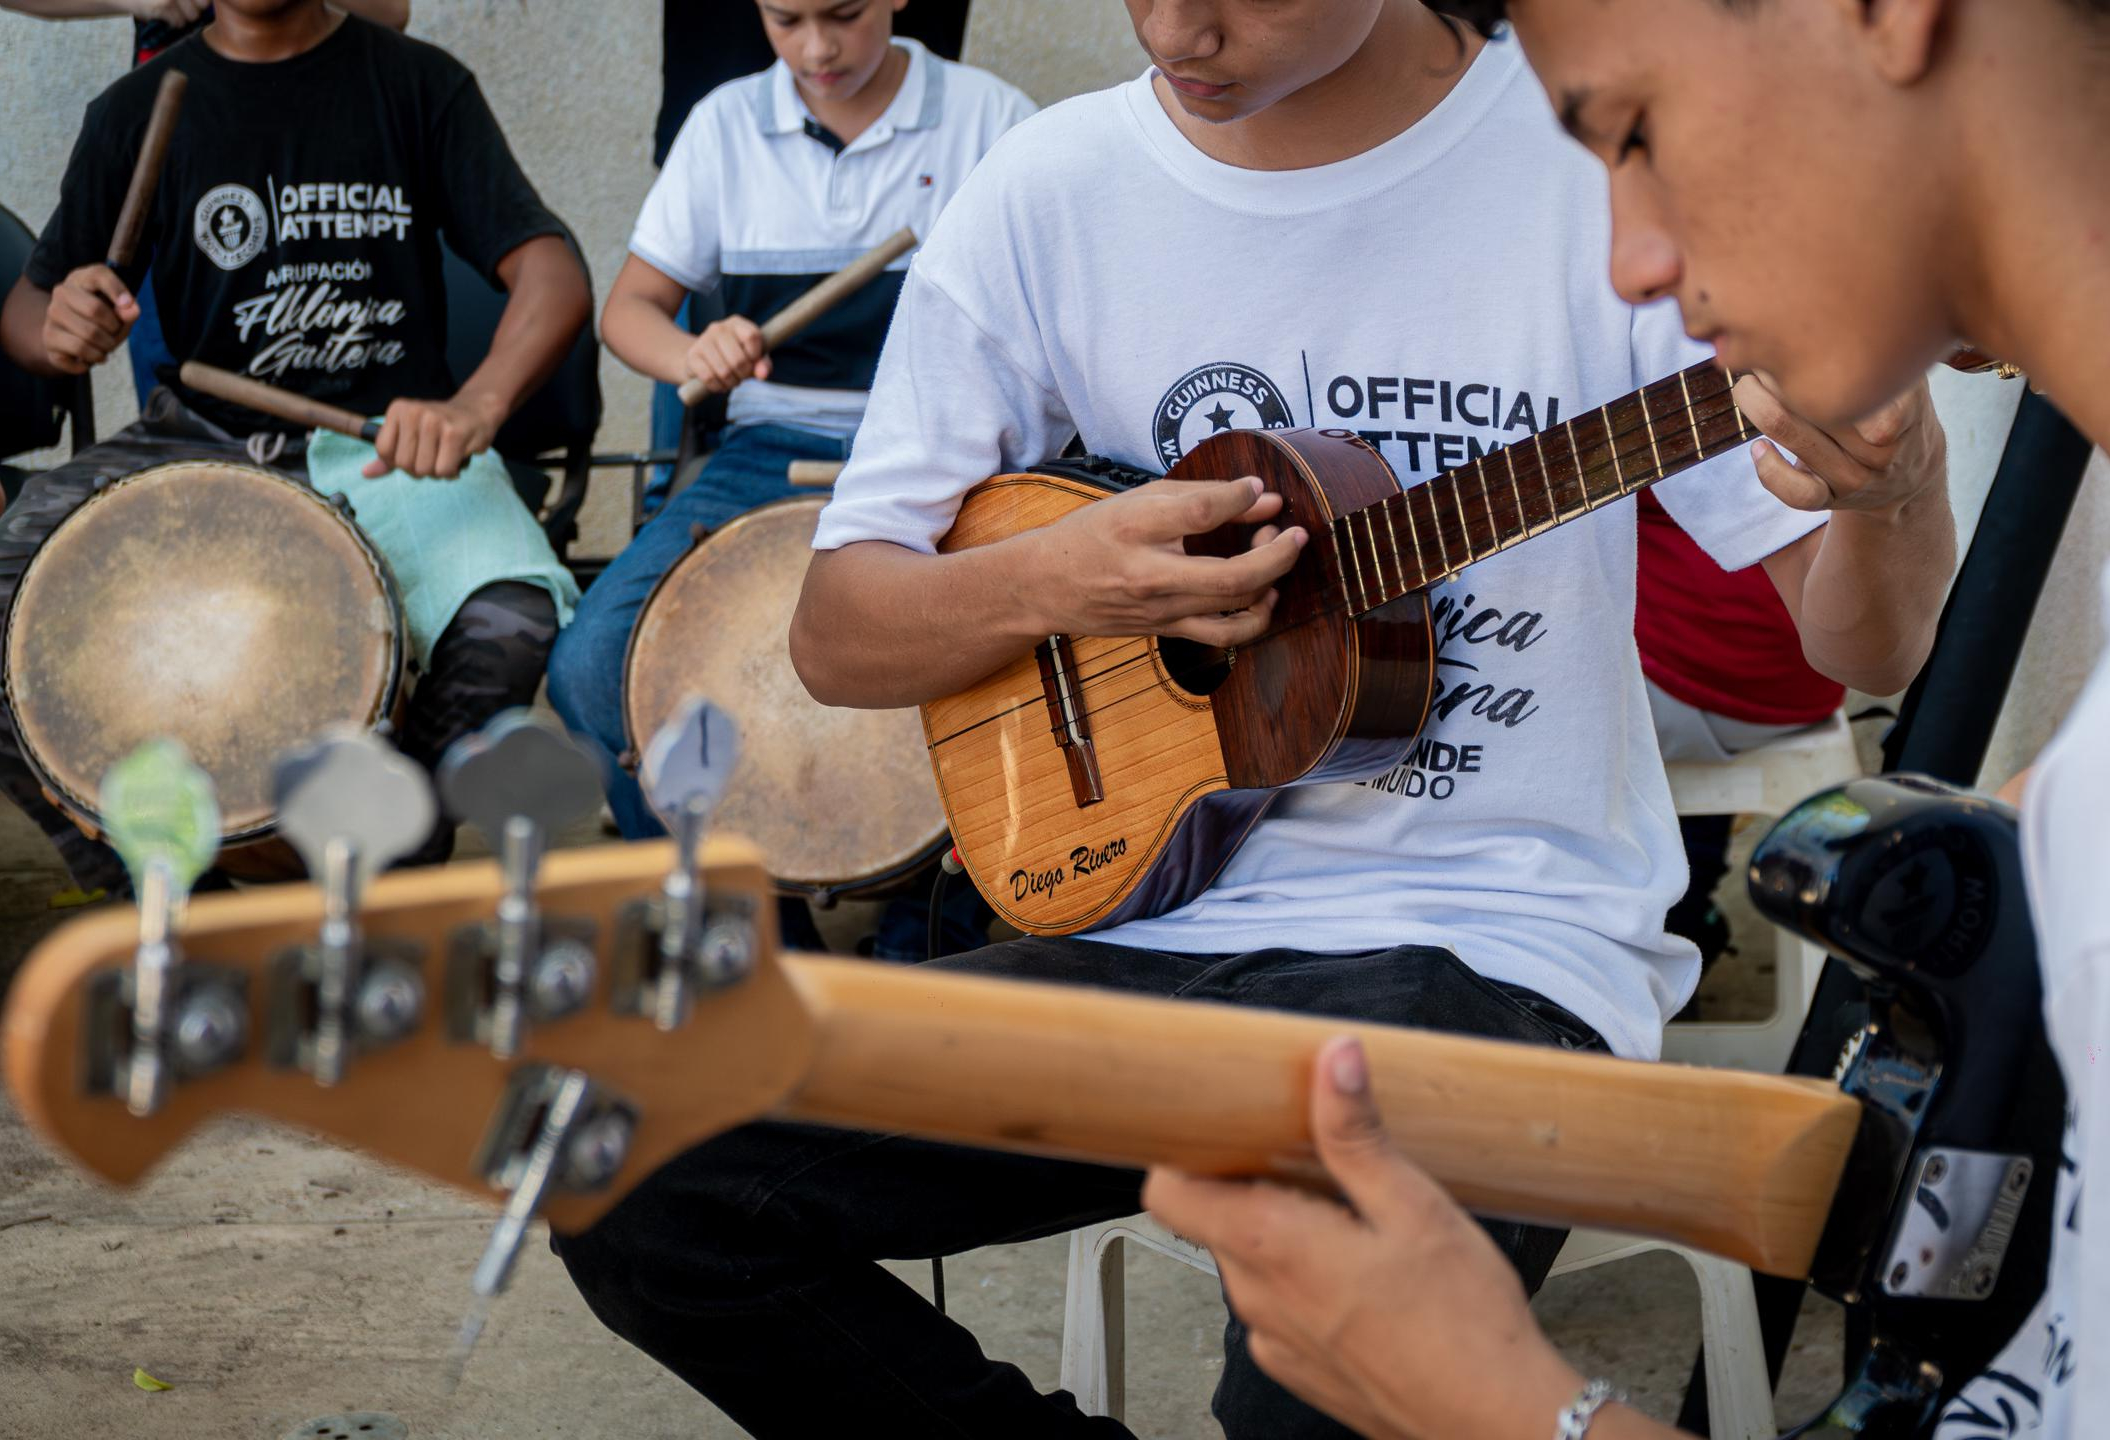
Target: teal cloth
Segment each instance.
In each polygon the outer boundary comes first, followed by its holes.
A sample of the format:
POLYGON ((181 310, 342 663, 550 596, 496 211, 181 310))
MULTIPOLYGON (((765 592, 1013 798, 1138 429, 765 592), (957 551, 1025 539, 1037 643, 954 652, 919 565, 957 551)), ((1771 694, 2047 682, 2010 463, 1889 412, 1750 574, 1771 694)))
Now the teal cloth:
POLYGON ((576 582, 555 553, 539 523, 522 502, 497 454, 487 451, 473 457, 456 480, 414 479, 399 470, 375 480, 361 474, 377 453, 371 444, 331 432, 313 432, 306 454, 310 485, 320 494, 347 496, 359 527, 388 562, 397 584, 413 654, 421 669, 428 669, 433 648, 467 597, 483 586, 504 580, 540 585, 555 601, 560 627, 571 621, 581 594, 576 582))

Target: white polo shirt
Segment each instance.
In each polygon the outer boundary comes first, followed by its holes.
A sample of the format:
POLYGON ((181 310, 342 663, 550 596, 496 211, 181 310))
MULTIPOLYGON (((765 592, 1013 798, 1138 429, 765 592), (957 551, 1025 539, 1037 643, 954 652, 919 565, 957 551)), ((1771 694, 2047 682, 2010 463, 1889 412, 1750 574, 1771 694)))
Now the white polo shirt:
MULTIPOLYGON (((828 275, 903 227, 927 237, 946 203, 996 139, 1036 108, 1022 92, 984 71, 941 59, 912 39, 896 38, 910 63, 898 92, 882 116, 845 147, 813 118, 786 63, 717 87, 692 109, 639 216, 630 244, 631 253, 694 292, 708 293, 722 284, 727 312, 762 322, 828 275)), ((847 437, 860 420, 909 257, 903 256, 888 271, 774 352, 771 380, 741 384, 729 399, 733 423, 772 422, 847 437)))

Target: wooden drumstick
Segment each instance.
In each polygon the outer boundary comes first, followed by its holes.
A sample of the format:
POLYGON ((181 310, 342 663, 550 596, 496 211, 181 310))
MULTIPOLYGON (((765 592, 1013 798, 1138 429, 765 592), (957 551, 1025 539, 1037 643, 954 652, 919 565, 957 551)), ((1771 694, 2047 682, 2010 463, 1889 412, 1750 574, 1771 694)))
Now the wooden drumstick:
POLYGON ((106 261, 113 272, 131 264, 147 220, 178 115, 182 107, 188 81, 184 72, 171 68, 162 78, 129 186, 124 199, 106 261))
POLYGON ((790 463, 787 470, 788 483, 794 487, 825 488, 833 485, 845 466, 842 462, 826 461, 798 460, 790 463))
POLYGON ((372 443, 380 434, 381 423, 350 411, 194 360, 181 365, 178 373, 182 384, 196 391, 303 427, 324 429, 372 443))
MULTIPOLYGON (((760 327, 766 354, 789 340, 830 309, 876 278, 895 260, 915 247, 919 240, 912 230, 904 228, 794 300, 760 327)), ((692 378, 680 385, 679 398, 683 406, 694 407, 707 393, 703 380, 692 378)))

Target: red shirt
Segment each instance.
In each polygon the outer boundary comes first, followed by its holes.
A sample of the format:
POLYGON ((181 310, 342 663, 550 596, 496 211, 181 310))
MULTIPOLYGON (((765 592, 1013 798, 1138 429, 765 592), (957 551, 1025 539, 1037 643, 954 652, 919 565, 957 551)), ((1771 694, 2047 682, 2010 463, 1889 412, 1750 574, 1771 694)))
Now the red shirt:
POLYGON ((1673 697, 1702 710, 1751 724, 1801 725, 1823 720, 1843 703, 1845 688, 1814 670, 1804 658, 1798 633, 1785 605, 1762 566, 1726 573, 1683 531, 1651 493, 1638 496, 1639 548, 1636 631, 1644 676, 1673 697))

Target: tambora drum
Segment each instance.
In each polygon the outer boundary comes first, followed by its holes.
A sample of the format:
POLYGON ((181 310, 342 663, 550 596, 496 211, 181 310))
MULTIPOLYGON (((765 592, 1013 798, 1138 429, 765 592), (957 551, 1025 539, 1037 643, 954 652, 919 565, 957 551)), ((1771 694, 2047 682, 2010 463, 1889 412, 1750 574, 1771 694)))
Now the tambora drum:
POLYGON ((695 694, 729 711, 743 737, 740 764, 712 827, 746 836, 761 847, 770 872, 783 888, 821 899, 882 894, 933 859, 944 845, 945 820, 928 764, 917 710, 856 710, 821 706, 808 695, 789 658, 788 635, 825 496, 799 496, 758 507, 715 531, 667 572, 641 609, 625 661, 624 700, 626 725, 634 754, 695 694))
POLYGON ((182 462, 153 467, 110 485, 69 516, 36 552, 18 588, 5 639, 6 690, 23 750, 53 800, 92 832, 99 829, 96 794, 108 767, 149 738, 178 739, 216 784, 226 848, 253 846, 273 833, 272 773, 279 756, 334 723, 373 727, 392 716, 401 684, 405 647, 400 611, 387 567, 346 515, 306 486, 269 470, 222 462, 182 462))

